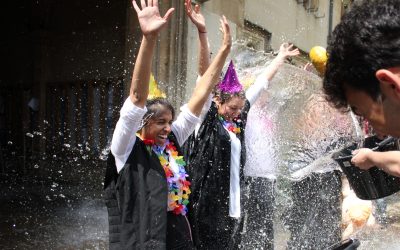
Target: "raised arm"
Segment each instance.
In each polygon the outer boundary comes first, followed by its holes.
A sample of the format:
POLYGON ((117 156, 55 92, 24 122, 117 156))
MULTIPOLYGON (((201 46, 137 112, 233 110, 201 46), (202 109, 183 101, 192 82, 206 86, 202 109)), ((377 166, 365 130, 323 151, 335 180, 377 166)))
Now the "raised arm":
POLYGON ((199 81, 195 88, 191 98, 188 103, 188 108, 194 115, 199 116, 201 112, 203 106, 211 92, 214 87, 218 81, 224 64, 227 57, 230 51, 232 42, 230 28, 228 24, 227 20, 224 15, 220 20, 221 26, 221 30, 223 34, 223 40, 222 45, 219 50, 216 56, 204 74, 199 81))
POLYGON ((141 0, 141 10, 135 0, 133 0, 132 3, 137 13, 139 22, 143 35, 133 72, 132 80, 130 90, 130 100, 137 106, 143 108, 147 100, 151 68, 152 60, 157 38, 160 31, 166 25, 174 10, 173 8, 170 8, 163 17, 160 16, 158 4, 158 0, 148 0, 146 5, 146 0, 141 0))
POLYGON ((207 32, 206 27, 205 20, 204 16, 200 13, 200 7, 197 3, 194 7, 194 10, 192 9, 191 0, 185 0, 186 13, 189 18, 196 27, 197 27, 199 39, 198 72, 199 75, 202 76, 210 65, 210 54, 207 37, 207 32))
POLYGON ((164 17, 160 17, 158 7, 158 1, 149 0, 148 5, 142 0, 140 9, 134 0, 132 3, 138 15, 140 25, 143 35, 141 46, 140 46, 133 73, 129 97, 125 102, 120 112, 120 116, 113 134, 111 145, 111 151, 114 156, 118 172, 122 169, 131 151, 136 139, 134 133, 138 130, 142 118, 146 111, 144 107, 147 99, 152 59, 157 37, 160 31, 166 24, 174 9, 168 10, 164 17))
POLYGON ((249 101, 251 105, 255 103, 261 92, 261 90, 267 88, 268 84, 273 78, 279 69, 283 64, 286 58, 293 56, 299 55, 300 53, 298 49, 292 49, 294 45, 289 45, 288 43, 284 43, 280 46, 280 50, 278 54, 272 61, 263 71, 257 78, 255 83, 246 91, 246 97, 249 101))
POLYGON ((273 77, 274 77, 278 70, 283 64, 286 58, 299 55, 300 53, 298 49, 293 49, 293 44, 292 44, 285 43, 281 44, 280 49, 278 54, 267 67, 264 71, 263 73, 268 81, 271 81, 273 77))

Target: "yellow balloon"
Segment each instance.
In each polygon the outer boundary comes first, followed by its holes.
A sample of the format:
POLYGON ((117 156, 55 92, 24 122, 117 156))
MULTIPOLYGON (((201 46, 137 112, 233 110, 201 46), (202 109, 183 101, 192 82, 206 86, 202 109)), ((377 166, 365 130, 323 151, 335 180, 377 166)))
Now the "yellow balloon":
POLYGON ((326 63, 328 59, 326 49, 320 46, 315 46, 310 50, 309 55, 310 58, 312 63, 319 73, 322 75, 325 73, 326 63))

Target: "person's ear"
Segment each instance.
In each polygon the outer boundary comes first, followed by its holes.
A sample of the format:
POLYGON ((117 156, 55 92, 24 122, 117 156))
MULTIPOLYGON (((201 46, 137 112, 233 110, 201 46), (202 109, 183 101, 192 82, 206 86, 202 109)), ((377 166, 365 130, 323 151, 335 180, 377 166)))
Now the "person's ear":
POLYGON ((391 96, 396 98, 400 101, 400 70, 392 69, 381 69, 377 71, 376 72, 376 77, 380 83, 381 90, 384 95, 387 96, 391 96))

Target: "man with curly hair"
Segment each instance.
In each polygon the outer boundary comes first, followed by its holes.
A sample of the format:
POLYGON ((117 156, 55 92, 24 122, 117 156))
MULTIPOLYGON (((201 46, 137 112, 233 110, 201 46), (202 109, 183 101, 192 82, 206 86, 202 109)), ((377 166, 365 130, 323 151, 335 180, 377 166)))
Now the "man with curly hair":
MULTIPOLYGON (((400 0, 365 0, 359 5, 355 5, 343 18, 334 31, 328 45, 328 52, 329 56, 323 86, 328 101, 332 103, 337 109, 350 110, 369 121, 379 136, 391 135, 400 138, 400 0)), ((374 152, 369 149, 362 149, 357 151, 351 162, 364 170, 376 166, 393 175, 400 176, 400 151, 380 152, 374 152)))

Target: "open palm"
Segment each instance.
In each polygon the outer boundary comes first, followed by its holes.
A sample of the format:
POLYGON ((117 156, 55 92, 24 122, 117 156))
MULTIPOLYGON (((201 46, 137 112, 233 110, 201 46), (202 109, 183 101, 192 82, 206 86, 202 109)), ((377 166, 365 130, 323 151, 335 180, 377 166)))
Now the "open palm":
POLYGON ((194 10, 192 8, 191 4, 191 0, 185 0, 185 4, 186 10, 187 15, 195 25, 200 32, 206 32, 205 18, 204 17, 201 13, 200 10, 200 6, 196 4, 194 10))
POLYGON ((142 9, 139 8, 135 0, 131 1, 137 13, 139 22, 143 35, 148 35, 157 34, 165 25, 173 13, 174 9, 172 8, 168 10, 164 17, 160 16, 158 5, 158 0, 154 1, 150 0, 148 2, 148 7, 144 0, 141 1, 142 9))
POLYGON ((284 57, 287 57, 296 56, 300 54, 299 48, 293 49, 293 44, 283 43, 280 47, 280 49, 279 54, 284 57))
POLYGON ((220 31, 222 32, 223 36, 223 45, 228 47, 229 48, 230 48, 232 44, 232 40, 229 23, 228 22, 224 14, 220 20, 220 31))

